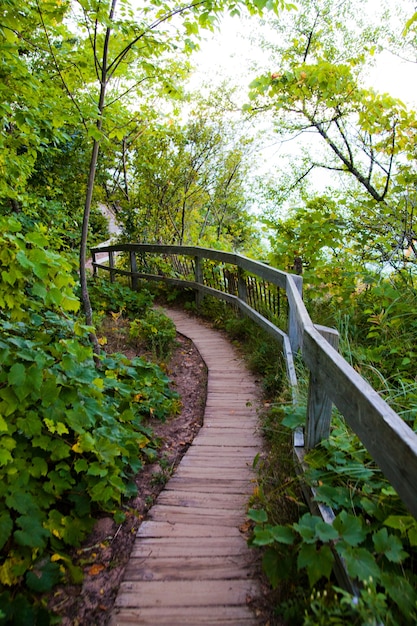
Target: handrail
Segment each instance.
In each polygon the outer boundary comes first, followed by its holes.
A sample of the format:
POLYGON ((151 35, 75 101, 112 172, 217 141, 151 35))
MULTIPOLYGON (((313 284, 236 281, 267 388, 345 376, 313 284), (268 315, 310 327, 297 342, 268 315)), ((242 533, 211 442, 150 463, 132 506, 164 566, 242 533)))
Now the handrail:
POLYGON ((118 244, 92 248, 94 273, 100 268, 110 272, 111 279, 116 274, 130 276, 134 288, 138 279, 163 280, 168 283, 195 289, 199 298, 206 293, 234 304, 279 341, 287 364, 287 372, 295 397, 297 383, 293 359, 294 354, 300 350, 304 362, 310 372, 310 381, 306 425, 306 448, 312 448, 329 435, 332 402, 336 406, 352 429, 360 439, 413 516, 417 519, 417 435, 337 351, 337 332, 331 329, 314 325, 302 300, 302 280, 300 276, 281 271, 238 254, 197 247, 148 244, 118 244), (285 291, 289 308, 288 327, 285 332, 248 304, 243 273, 249 273, 285 291), (147 253, 162 255, 178 255, 193 258, 194 275, 192 280, 138 271, 136 257, 147 253), (237 295, 205 285, 202 262, 206 259, 236 266, 240 285, 237 295), (117 269, 114 264, 115 252, 129 252, 130 270, 117 269), (109 253, 109 266, 95 262, 98 253, 109 253))

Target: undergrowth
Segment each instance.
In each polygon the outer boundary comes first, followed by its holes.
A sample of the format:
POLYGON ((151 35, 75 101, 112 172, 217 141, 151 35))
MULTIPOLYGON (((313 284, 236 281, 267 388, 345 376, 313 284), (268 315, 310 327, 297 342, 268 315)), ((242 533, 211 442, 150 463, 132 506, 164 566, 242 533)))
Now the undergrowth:
MULTIPOLYGON (((96 517, 104 512, 122 521, 121 502, 135 494, 134 478, 149 458, 154 460, 159 442, 152 437, 152 420, 167 418, 177 408, 177 397, 170 391, 168 378, 158 365, 139 358, 129 360, 121 354, 100 355, 97 367, 88 337, 90 331, 77 316, 78 304, 70 265, 64 257, 49 250, 47 233, 40 228, 23 235, 18 220, 2 220, 0 236, 0 424, 0 624, 21 625, 54 623, 55 618, 49 614, 41 598, 59 582, 81 582, 83 571, 72 563, 71 550, 80 544, 90 531, 96 517)), ((144 312, 152 302, 148 293, 138 294, 107 284, 99 294, 104 308, 125 307, 136 315, 144 312)))

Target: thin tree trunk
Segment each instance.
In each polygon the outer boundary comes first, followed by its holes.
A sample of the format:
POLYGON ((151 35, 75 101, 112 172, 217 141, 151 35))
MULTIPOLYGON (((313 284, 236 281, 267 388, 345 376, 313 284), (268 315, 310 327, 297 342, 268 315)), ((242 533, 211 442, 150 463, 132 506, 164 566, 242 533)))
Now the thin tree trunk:
MULTIPOLYGON (((86 320, 87 325, 92 326, 92 308, 88 290, 86 265, 87 255, 87 243, 90 217, 93 194, 100 144, 100 140, 94 137, 90 164, 83 218, 80 250, 80 264, 81 300, 86 320)), ((98 133, 101 133, 102 127, 102 117, 105 101, 107 82, 108 60, 108 54, 111 30, 111 26, 107 26, 103 49, 103 54, 101 67, 100 88, 100 93, 98 105, 98 111, 99 115, 96 124, 98 133)), ((91 333, 90 336, 96 354, 100 353, 100 347, 95 333, 91 333)), ((109 16, 110 24, 113 19, 117 0, 112 0, 109 16)))

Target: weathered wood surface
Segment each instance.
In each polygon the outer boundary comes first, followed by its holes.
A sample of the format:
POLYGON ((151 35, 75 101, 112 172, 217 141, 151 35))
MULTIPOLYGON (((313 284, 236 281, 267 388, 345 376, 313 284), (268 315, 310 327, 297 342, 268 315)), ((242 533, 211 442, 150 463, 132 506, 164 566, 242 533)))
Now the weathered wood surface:
POLYGON ((249 605, 259 594, 257 552, 248 549, 243 528, 248 499, 254 488, 252 461, 261 448, 257 419, 258 390, 254 380, 229 342, 218 333, 182 312, 170 311, 178 330, 192 339, 208 366, 207 403, 204 424, 179 466, 139 529, 111 619, 111 626, 143 625, 147 624, 172 626, 188 624, 199 625, 252 625, 260 623, 249 605))

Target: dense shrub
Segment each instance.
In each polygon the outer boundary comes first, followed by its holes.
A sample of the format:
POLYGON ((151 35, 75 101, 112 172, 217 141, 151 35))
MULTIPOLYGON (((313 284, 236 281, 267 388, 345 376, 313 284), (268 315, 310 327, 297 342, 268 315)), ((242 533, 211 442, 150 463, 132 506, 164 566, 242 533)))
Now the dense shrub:
POLYGON ((168 387, 168 379, 157 366, 137 358, 131 361, 120 355, 101 356, 97 368, 88 339, 88 328, 73 316, 78 307, 70 265, 64 258, 48 250, 48 240, 41 228, 23 236, 18 221, 2 219, 0 241, 0 301, 3 311, 0 315, 0 514, 0 608, 7 623, 29 624, 40 618, 48 624, 48 616, 35 600, 65 576, 78 582, 82 572, 74 567, 68 554, 70 548, 79 545, 91 528, 97 511, 106 511, 120 517, 119 509, 122 497, 133 495, 135 491, 133 479, 148 456, 154 456, 152 437, 148 417, 164 419, 172 408, 173 396, 168 387))

